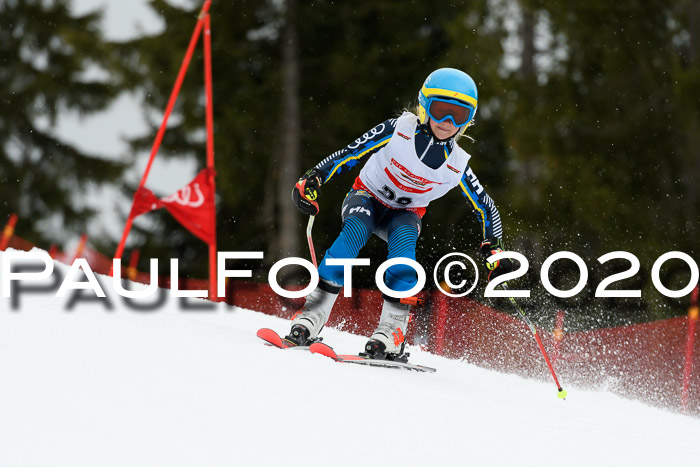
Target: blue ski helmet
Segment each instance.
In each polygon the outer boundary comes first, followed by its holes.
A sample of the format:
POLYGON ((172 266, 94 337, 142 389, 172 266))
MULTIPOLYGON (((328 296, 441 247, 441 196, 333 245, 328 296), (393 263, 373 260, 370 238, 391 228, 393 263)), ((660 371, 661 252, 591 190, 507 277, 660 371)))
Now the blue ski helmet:
POLYGON ((454 125, 460 128, 457 134, 461 136, 472 123, 477 110, 478 96, 476 84, 470 76, 464 72, 453 68, 441 68, 431 73, 425 81, 418 95, 418 116, 421 124, 425 124, 431 118, 438 123, 450 118, 454 125))

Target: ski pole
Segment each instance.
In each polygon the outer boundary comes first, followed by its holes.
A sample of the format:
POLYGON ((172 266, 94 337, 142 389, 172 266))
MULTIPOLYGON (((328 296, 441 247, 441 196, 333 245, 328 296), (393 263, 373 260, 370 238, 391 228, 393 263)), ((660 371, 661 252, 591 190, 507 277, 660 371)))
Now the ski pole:
MULTIPOLYGON (((567 393, 560 385, 552 365, 535 327, 529 319, 521 307, 519 306, 514 297, 508 297, 510 301, 517 310, 530 329, 538 345, 550 371, 558 388, 558 392, 557 396, 561 399, 565 400, 567 393)), ((509 290, 508 284, 504 282, 502 285, 503 290, 509 290)))
POLYGON ((306 233, 312 261, 314 265, 314 267, 318 268, 315 251, 313 243, 312 234, 312 229, 315 218, 315 216, 311 215, 308 222, 307 227, 306 233))

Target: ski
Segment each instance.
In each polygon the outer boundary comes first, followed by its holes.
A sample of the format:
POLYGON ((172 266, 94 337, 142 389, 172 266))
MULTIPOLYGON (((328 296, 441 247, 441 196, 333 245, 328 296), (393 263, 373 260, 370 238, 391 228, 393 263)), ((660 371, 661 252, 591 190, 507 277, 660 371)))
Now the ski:
POLYGON ((292 348, 295 349, 304 350, 309 349, 309 346, 301 346, 292 341, 286 339, 281 337, 278 333, 273 330, 266 328, 262 328, 257 331, 257 337, 265 341, 269 345, 277 347, 281 349, 288 349, 292 348))
POLYGON ((329 346, 323 343, 318 342, 312 344, 309 348, 310 352, 322 355, 331 358, 336 361, 346 363, 351 363, 388 368, 394 368, 424 372, 437 372, 435 368, 390 360, 374 359, 357 355, 339 355, 329 346))

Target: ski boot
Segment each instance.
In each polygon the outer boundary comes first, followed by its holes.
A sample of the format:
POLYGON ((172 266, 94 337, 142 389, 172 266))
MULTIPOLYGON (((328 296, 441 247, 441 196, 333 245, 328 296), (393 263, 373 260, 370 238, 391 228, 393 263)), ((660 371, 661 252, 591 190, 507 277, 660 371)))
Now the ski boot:
POLYGON ((332 307, 338 295, 339 287, 337 290, 328 284, 320 282, 319 287, 306 297, 306 301, 303 307, 296 313, 292 319, 292 326, 289 335, 284 338, 301 346, 308 346, 321 340, 318 335, 321 331, 328 320, 332 307))
POLYGON ((298 321, 297 323, 292 325, 289 335, 285 336, 285 339, 294 343, 300 346, 309 346, 316 342, 320 342, 323 338, 317 337, 323 327, 323 324, 318 324, 322 322, 322 317, 320 314, 312 312, 300 312, 294 317, 292 322, 298 321), (312 331, 315 331, 315 337, 312 337, 312 331))
POLYGON ((405 345, 405 334, 409 319, 410 305, 404 304, 397 300, 392 300, 385 296, 380 322, 378 326, 366 344, 364 351, 360 356, 375 359, 382 359, 396 361, 404 363, 408 361, 409 353, 404 353, 405 345))

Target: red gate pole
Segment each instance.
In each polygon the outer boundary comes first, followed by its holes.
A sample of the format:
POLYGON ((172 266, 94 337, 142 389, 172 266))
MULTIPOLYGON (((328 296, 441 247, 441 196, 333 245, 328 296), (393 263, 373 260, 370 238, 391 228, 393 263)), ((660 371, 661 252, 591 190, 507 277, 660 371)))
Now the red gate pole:
POLYGON ((13 236, 18 217, 14 212, 10 217, 9 220, 4 228, 2 236, 0 239, 0 251, 5 251, 9 243, 10 238, 13 236))
MULTIPOLYGON (((164 118, 156 136, 152 147, 149 161, 145 170, 138 188, 135 193, 134 198, 140 189, 144 187, 155 157, 163 138, 167 125, 168 120, 176 102, 182 83, 184 79, 195 48, 204 25, 205 19, 208 15, 207 13, 211 4, 211 0, 207 0, 204 5, 201 11, 194 31, 189 44, 166 108, 164 118)), ((115 259, 122 257, 123 252, 127 238, 133 223, 133 218, 130 214, 125 225, 122 237, 114 256, 115 259)))
MULTIPOLYGON (((206 103, 207 154, 208 182, 212 188, 212 192, 215 193, 214 148, 213 116, 213 97, 212 74, 211 49, 211 24, 210 15, 203 10, 204 18, 204 71, 206 103)), ((217 291, 217 252, 216 229, 216 214, 211 219, 214 236, 209 245, 209 300, 216 300, 217 291)), ((212 195, 210 202, 215 204, 215 196, 212 195)), ((213 211, 216 212, 214 207, 213 211)))
POLYGON ((693 365, 693 358, 695 331, 699 313, 698 302, 699 288, 696 286, 691 295, 691 304, 688 313, 688 328, 687 343, 685 357, 681 399, 681 412, 685 413, 687 408, 689 392, 689 387, 692 375, 693 365))

